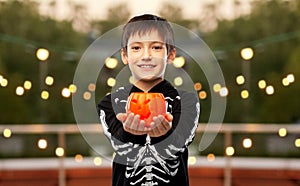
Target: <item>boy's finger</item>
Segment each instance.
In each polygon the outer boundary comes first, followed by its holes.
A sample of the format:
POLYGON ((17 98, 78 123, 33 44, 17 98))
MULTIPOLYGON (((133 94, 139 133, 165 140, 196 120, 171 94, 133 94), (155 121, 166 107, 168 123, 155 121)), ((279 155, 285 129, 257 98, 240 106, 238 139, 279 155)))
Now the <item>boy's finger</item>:
POLYGON ((117 119, 122 122, 124 122, 126 120, 127 116, 127 114, 125 113, 120 113, 116 115, 117 119))

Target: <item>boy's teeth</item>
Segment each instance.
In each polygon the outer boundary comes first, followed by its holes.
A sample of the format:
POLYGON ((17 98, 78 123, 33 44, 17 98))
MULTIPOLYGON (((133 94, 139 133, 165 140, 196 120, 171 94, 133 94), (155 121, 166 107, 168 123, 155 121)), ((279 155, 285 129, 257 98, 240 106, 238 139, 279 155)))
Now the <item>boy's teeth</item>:
POLYGON ((148 65, 141 65, 142 68, 152 68, 154 66, 148 65))

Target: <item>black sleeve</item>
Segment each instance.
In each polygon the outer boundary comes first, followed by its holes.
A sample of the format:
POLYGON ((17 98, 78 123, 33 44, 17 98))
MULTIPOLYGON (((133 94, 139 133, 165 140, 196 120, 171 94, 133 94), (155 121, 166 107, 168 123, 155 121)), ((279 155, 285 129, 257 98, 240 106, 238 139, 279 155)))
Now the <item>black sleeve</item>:
POLYGON ((172 129, 168 133, 163 139, 161 138, 159 142, 156 141, 155 147, 160 154, 164 156, 172 156, 178 153, 184 152, 188 145, 192 143, 198 126, 200 110, 200 106, 197 95, 193 93, 187 92, 179 92, 179 96, 178 101, 174 102, 172 115, 173 115, 172 129))
POLYGON ((137 136, 131 134, 125 131, 121 122, 116 118, 116 114, 120 112, 125 112, 125 106, 126 102, 117 101, 115 102, 112 101, 112 97, 111 95, 107 95, 100 101, 97 108, 101 124, 105 135, 109 140, 113 148, 117 153, 121 154, 125 151, 127 151, 135 145, 144 143, 145 141, 146 136, 145 135, 137 136))

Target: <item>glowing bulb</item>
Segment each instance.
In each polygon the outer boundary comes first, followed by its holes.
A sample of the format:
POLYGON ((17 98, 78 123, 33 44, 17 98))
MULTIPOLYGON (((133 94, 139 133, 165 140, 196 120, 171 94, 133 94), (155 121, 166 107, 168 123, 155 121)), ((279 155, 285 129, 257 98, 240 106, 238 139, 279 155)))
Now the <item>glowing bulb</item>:
POLYGON ((219 92, 221 88, 221 85, 217 83, 218 84, 214 84, 213 88, 214 92, 219 92))
POLYGON ((88 90, 92 92, 95 91, 96 87, 96 86, 94 83, 90 83, 88 86, 88 90))
POLYGON ((291 83, 293 83, 295 80, 295 78, 293 74, 288 74, 287 76, 287 80, 291 83))
POLYGON ((47 140, 43 139, 39 139, 38 142, 38 147, 41 149, 46 149, 48 145, 48 144, 47 140))
POLYGON ((288 79, 287 78, 283 78, 282 80, 282 84, 285 86, 288 86, 290 83, 288 79))
POLYGON ((179 68, 183 67, 185 63, 185 58, 181 56, 180 57, 176 57, 173 62, 174 67, 179 68))
POLYGON ((69 87, 69 89, 71 93, 75 93, 77 90, 77 89, 76 85, 72 84, 70 84, 69 87))
POLYGON ((211 153, 207 155, 207 159, 210 163, 211 162, 215 160, 215 155, 211 153))
POLYGON ((219 96, 226 97, 229 93, 229 92, 227 88, 226 87, 222 87, 220 90, 219 94, 221 95, 219 96))
POLYGON ((254 50, 252 48, 248 47, 247 48, 243 48, 240 52, 240 54, 242 58, 242 59, 247 60, 249 60, 253 58, 254 54, 254 50))
POLYGON ((61 95, 66 98, 70 97, 71 93, 69 89, 70 88, 63 88, 61 92, 61 95))
POLYGON ((278 132, 278 135, 281 137, 285 137, 287 134, 287 130, 284 128, 280 128, 278 132))
POLYGON ((295 146, 299 148, 300 146, 300 138, 299 138, 295 140, 295 146))
POLYGON ((118 64, 118 60, 115 58, 111 58, 109 57, 105 59, 105 66, 110 69, 112 69, 116 68, 118 64))
POLYGON ((262 89, 266 88, 266 84, 267 85, 265 80, 261 80, 258 82, 258 86, 261 90, 262 89))
POLYGON ((239 85, 241 85, 245 83, 245 79, 244 76, 240 75, 236 77, 236 83, 239 85))
POLYGON ((251 148, 252 146, 252 139, 248 138, 244 138, 246 139, 243 139, 243 147, 246 148, 251 148))
POLYGON ((116 83, 116 82, 115 78, 114 78, 111 77, 107 79, 107 85, 111 87, 114 87, 116 83))
POLYGON ((18 96, 22 96, 24 93, 24 88, 20 86, 19 85, 16 89, 16 93, 18 96))
POLYGON ((241 90, 241 95, 242 99, 247 99, 249 97, 249 93, 248 90, 243 90, 242 92, 241 90))
POLYGON ((190 156, 188 159, 188 164, 191 165, 195 165, 197 160, 195 156, 190 156))
POLYGON ((78 162, 78 163, 83 161, 83 156, 80 154, 76 154, 75 157, 75 161, 78 162))
POLYGON ((183 79, 180 77, 176 77, 174 80, 175 87, 176 86, 181 86, 183 83, 183 79))
POLYGON ((45 61, 49 58, 50 54, 49 50, 48 50, 44 48, 40 48, 36 51, 36 55, 37 59, 39 59, 41 61, 45 61))
POLYGON ((49 92, 45 90, 41 92, 41 98, 45 100, 49 99, 49 92))
POLYGON ((24 85, 23 85, 26 90, 27 90, 31 89, 32 85, 33 84, 29 81, 27 79, 24 83, 24 85))
POLYGON ((0 83, 2 87, 6 87, 8 84, 8 80, 4 78, 3 78, 0 83))
POLYGON ((230 147, 227 147, 225 152, 227 156, 233 156, 235 152, 235 150, 232 146, 228 146, 230 147))
POLYGON ((45 79, 45 84, 50 86, 53 85, 54 81, 54 78, 51 76, 47 76, 45 79))
POLYGON ((90 100, 91 98, 91 93, 87 91, 85 93, 84 91, 83 98, 86 100, 90 100))
POLYGON ((204 91, 200 91, 199 94, 198 94, 200 99, 206 99, 207 98, 207 94, 206 91, 202 90, 204 91))
POLYGON ((102 159, 99 157, 95 157, 94 159, 94 163, 96 166, 100 166, 102 163, 102 159))
POLYGON ((274 94, 275 91, 273 86, 270 85, 266 87, 266 92, 269 96, 270 95, 274 94))
POLYGON ((3 130, 3 136, 6 138, 10 138, 12 134, 12 131, 9 129, 7 128, 3 130))
POLYGON ((194 88, 197 92, 198 91, 202 89, 202 86, 200 82, 198 82, 194 84, 194 88))
POLYGON ((64 152, 65 153, 63 148, 61 147, 57 147, 55 151, 56 156, 60 157, 64 156, 64 152))

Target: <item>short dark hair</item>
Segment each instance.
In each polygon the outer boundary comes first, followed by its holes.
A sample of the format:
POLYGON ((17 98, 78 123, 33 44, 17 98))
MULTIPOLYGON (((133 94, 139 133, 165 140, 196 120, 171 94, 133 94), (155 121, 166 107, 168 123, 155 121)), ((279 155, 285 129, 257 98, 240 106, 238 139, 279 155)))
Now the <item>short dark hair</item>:
POLYGON ((122 37, 121 46, 125 52, 127 52, 127 48, 128 40, 132 35, 136 34, 143 35, 153 30, 157 30, 159 34, 163 39, 166 45, 168 53, 174 49, 175 48, 174 39, 174 35, 172 27, 166 19, 150 14, 143 14, 143 15, 132 17, 123 28, 123 32, 122 37))

